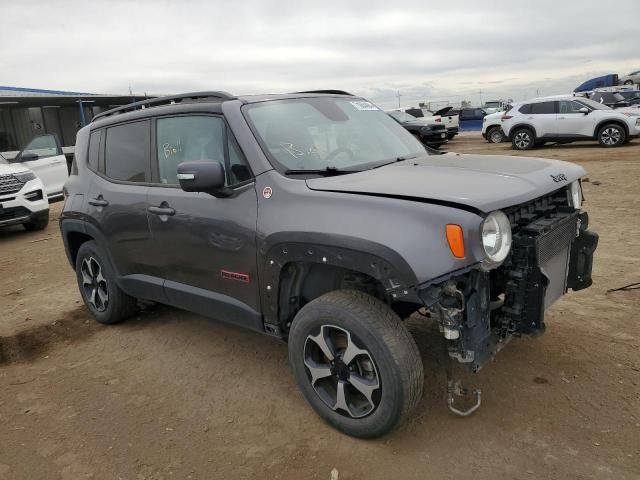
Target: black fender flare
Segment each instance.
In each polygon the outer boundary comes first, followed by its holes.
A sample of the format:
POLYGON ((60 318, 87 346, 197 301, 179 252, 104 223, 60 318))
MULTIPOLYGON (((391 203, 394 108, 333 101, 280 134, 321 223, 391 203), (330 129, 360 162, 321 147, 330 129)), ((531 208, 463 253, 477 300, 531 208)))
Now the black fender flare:
POLYGON ((615 124, 621 126, 624 130, 627 137, 629 136, 629 132, 628 125, 623 120, 615 119, 609 119, 607 120, 603 120, 598 123, 595 128, 593 135, 595 139, 599 138, 597 136, 601 128, 607 124, 615 124))
POLYGON ((287 264, 300 261, 335 266, 361 272, 379 281, 388 295, 399 300, 421 302, 414 288, 417 282, 416 276, 407 261, 394 250, 384 245, 369 240, 342 235, 306 232, 280 232, 265 238, 260 248, 258 269, 262 296, 262 302, 265 324, 278 325, 280 279, 287 264))
POLYGON ((73 218, 62 218, 60 221, 60 228, 67 257, 73 269, 75 270, 75 262, 71 255, 71 247, 68 242, 69 234, 72 233, 81 233, 90 237, 99 245, 106 254, 111 267, 119 278, 119 274, 115 268, 115 264, 111 256, 107 241, 103 233, 94 225, 84 220, 73 218))
POLYGON ((538 137, 538 136, 534 126, 529 124, 524 123, 520 123, 515 125, 509 130, 509 134, 508 138, 512 141, 512 132, 519 128, 525 128, 531 131, 532 131, 534 138, 534 142, 538 137))

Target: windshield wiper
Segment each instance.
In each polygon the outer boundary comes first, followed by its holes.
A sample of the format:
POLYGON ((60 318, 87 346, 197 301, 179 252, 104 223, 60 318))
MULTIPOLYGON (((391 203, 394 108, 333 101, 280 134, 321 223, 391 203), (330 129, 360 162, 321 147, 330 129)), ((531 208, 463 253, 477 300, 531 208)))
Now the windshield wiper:
POLYGON ((315 174, 328 175, 326 176, 334 175, 338 175, 354 173, 360 172, 363 170, 345 170, 332 166, 328 166, 323 169, 289 169, 285 170, 284 175, 294 175, 315 174))
POLYGON ((411 156, 400 156, 391 161, 378 165, 372 168, 378 168, 395 163, 407 160, 416 158, 418 155, 413 155, 411 156))

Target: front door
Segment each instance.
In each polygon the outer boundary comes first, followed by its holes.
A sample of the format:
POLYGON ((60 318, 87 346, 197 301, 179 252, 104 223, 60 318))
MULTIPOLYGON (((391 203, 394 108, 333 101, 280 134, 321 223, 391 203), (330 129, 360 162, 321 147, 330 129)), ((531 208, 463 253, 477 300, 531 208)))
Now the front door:
POLYGON ((155 137, 152 143, 155 147, 154 186, 149 187, 148 201, 148 218, 151 234, 155 273, 165 279, 165 291, 170 303, 196 312, 251 327, 262 328, 257 313, 260 309, 256 261, 256 236, 257 198, 254 181, 244 157, 221 116, 192 114, 155 119, 155 137), (218 198, 206 193, 185 192, 178 186, 177 167, 181 162, 194 160, 218 162, 224 164, 228 185, 233 192, 229 197, 218 198))
POLYGON ((585 108, 585 105, 572 100, 563 100, 558 102, 557 129, 556 133, 558 137, 593 136, 594 127, 588 115, 580 111, 581 108, 585 108))
POLYGON ((66 159, 58 142, 54 135, 50 134, 45 134, 33 138, 16 159, 30 169, 40 178, 44 185, 47 195, 51 198, 61 197, 64 184, 67 180, 68 174, 66 159))

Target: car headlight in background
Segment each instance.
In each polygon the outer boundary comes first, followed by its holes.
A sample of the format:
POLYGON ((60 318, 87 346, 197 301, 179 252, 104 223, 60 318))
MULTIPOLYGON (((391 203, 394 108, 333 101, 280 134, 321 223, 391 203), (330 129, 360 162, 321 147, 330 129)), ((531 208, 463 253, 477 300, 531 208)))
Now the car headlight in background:
POLYGON ((424 134, 430 133, 431 132, 431 128, 432 127, 424 126, 420 128, 420 132, 424 134))
POLYGON ((576 209, 581 209, 582 197, 582 191, 580 181, 576 180, 570 184, 568 192, 570 206, 576 209))
POLYGON ((512 241, 512 235, 511 226, 508 217, 501 211, 496 211, 489 214, 482 223, 482 242, 486 259, 484 263, 487 268, 493 268, 503 262, 507 256, 510 250, 512 241))
POLYGON ((36 175, 32 172, 30 171, 26 171, 28 172, 15 173, 12 175, 20 181, 24 183, 28 182, 28 181, 36 179, 36 175))

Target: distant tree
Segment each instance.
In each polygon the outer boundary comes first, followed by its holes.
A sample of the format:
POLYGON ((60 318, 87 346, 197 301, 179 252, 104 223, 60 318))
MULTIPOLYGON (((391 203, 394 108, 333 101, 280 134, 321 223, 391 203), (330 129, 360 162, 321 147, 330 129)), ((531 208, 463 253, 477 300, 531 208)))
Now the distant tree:
POLYGON ((461 103, 461 108, 470 108, 471 106, 471 102, 467 100, 463 100, 461 103))

